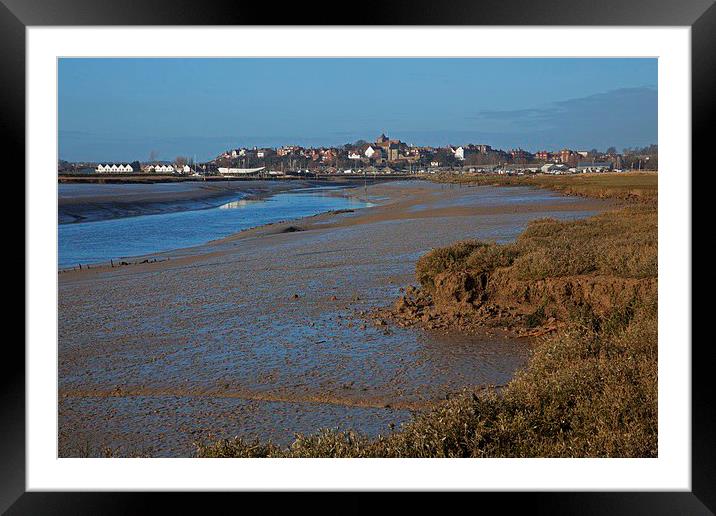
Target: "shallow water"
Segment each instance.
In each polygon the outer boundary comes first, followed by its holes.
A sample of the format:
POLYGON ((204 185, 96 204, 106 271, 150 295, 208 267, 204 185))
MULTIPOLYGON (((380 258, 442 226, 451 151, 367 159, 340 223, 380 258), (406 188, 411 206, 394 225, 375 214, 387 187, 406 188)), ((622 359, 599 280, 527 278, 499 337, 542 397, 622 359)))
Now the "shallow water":
POLYGON ((507 206, 515 206, 538 203, 559 203, 572 204, 576 202, 575 197, 567 197, 552 191, 518 186, 509 188, 488 186, 463 186, 448 184, 442 184, 440 188, 444 191, 455 190, 459 192, 458 196, 425 205, 421 204, 412 207, 410 211, 420 211, 428 208, 433 209, 470 206, 478 205, 482 207, 507 206))
MULTIPOLYGON (((246 229, 284 220, 290 220, 333 210, 361 208, 370 205, 355 198, 331 195, 332 188, 319 187, 278 194, 263 200, 247 200, 241 195, 216 207, 81 223, 58 225, 58 266, 62 268, 118 260, 123 258, 158 253, 180 248, 190 247, 221 238, 246 229)), ((139 187, 146 185, 100 185, 104 186, 139 187)), ((182 185, 165 185, 178 188, 182 185)))

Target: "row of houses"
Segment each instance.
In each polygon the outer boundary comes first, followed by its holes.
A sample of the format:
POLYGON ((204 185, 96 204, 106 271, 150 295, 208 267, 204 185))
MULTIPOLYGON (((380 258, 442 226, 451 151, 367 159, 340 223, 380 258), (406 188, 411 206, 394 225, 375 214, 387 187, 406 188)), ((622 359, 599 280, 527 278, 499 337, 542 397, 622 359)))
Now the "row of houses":
POLYGON ((121 164, 112 163, 110 164, 98 164, 96 168, 96 172, 101 173, 121 173, 134 172, 134 168, 129 164, 121 164))
POLYGON ((170 164, 151 164, 143 166, 143 171, 153 173, 174 173, 178 167, 170 164))
POLYGON ((184 164, 186 165, 173 164, 175 165, 167 164, 149 164, 142 167, 142 171, 152 173, 168 173, 187 174, 192 172, 191 166, 184 164))
POLYGON ((140 167, 127 163, 100 163, 95 167, 95 172, 100 173, 131 173, 135 172, 158 173, 181 174, 186 174, 192 172, 191 168, 187 165, 157 164, 147 164, 140 167))

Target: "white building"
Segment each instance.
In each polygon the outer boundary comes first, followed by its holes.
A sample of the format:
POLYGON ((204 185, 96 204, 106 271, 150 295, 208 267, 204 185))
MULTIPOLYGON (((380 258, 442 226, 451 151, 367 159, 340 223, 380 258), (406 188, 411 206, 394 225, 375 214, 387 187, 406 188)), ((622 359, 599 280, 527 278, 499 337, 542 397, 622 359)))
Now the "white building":
POLYGON ((158 164, 152 164, 146 167, 146 172, 163 173, 173 173, 174 169, 172 165, 158 164))
POLYGON ((368 146, 364 153, 366 157, 370 158, 381 148, 375 148, 372 146, 368 146))
POLYGON ((456 159, 460 161, 464 161, 465 158, 464 153, 464 148, 460 146, 456 148, 454 148, 450 146, 449 148, 450 150, 453 154, 456 159))
POLYGON ((349 151, 348 154, 348 159, 357 160, 361 159, 361 156, 359 152, 353 151, 349 151))
POLYGON ((99 164, 96 169, 96 172, 101 173, 119 173, 134 172, 133 167, 129 164, 99 164))

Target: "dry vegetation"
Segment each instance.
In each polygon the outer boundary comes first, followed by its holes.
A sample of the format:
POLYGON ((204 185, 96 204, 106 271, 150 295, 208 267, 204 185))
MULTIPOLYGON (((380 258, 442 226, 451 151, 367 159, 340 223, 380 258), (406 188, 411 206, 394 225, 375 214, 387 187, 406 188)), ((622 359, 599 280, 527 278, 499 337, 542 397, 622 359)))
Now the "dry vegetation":
POLYGON ((435 180, 439 182, 459 184, 509 186, 534 186, 558 191, 566 194, 597 198, 613 198, 644 202, 653 202, 657 196, 657 173, 652 172, 632 173, 617 173, 566 175, 501 176, 491 175, 465 174, 461 175, 449 174, 440 175, 435 180))
MULTIPOLYGON (((418 416, 395 433, 371 439, 353 433, 324 430, 310 436, 298 436, 290 447, 282 448, 270 443, 248 442, 239 438, 198 445, 196 454, 201 457, 655 457, 657 453, 657 174, 607 174, 596 176, 516 178, 499 178, 499 184, 531 184, 575 194, 632 200, 625 207, 581 221, 565 222, 547 219, 533 221, 514 244, 502 245, 471 241, 432 251, 420 259, 415 270, 423 302, 420 309, 459 315, 497 304, 521 315, 520 322, 527 326, 539 326, 548 316, 560 322, 558 330, 538 339, 530 363, 502 390, 467 391, 418 416)), ((485 182, 484 177, 450 177, 451 181, 485 182)))

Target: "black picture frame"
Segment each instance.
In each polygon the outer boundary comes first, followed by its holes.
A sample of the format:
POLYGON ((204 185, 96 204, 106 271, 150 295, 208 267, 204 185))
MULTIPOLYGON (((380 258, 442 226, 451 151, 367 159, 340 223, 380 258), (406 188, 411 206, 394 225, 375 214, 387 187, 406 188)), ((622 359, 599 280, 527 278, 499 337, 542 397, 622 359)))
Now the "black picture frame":
MULTIPOLYGON (((692 149, 708 149, 708 130, 715 113, 716 73, 716 7, 713 0, 601 0, 549 0, 530 2, 524 0, 454 1, 449 4, 425 0, 406 2, 388 0, 369 6, 351 5, 350 11, 339 9, 334 2, 284 4, 273 10, 263 3, 177 0, 111 1, 83 0, 0 0, 0 56, 2 73, 0 130, 5 143, 12 152, 13 167, 25 169, 25 30, 27 26, 122 25, 307 25, 325 24, 388 25, 522 25, 691 26, 692 34, 692 149)), ((485 500, 496 501, 505 509, 525 504, 536 513, 623 514, 712 514, 716 509, 716 463, 714 415, 708 369, 713 363, 713 346, 706 339, 692 346, 692 492, 591 493, 480 493, 485 500)), ((18 342, 8 338, 0 378, 0 409, 3 437, 0 441, 0 509, 8 514, 111 514, 148 512, 158 508, 166 508, 167 496, 178 496, 185 509, 204 507, 202 502, 181 493, 154 495, 131 493, 25 493, 25 353, 18 342)), ((349 502, 341 502, 343 508, 357 512, 372 510, 371 496, 352 494, 349 502)), ((705 152, 693 152, 692 171, 709 172, 705 152)))

